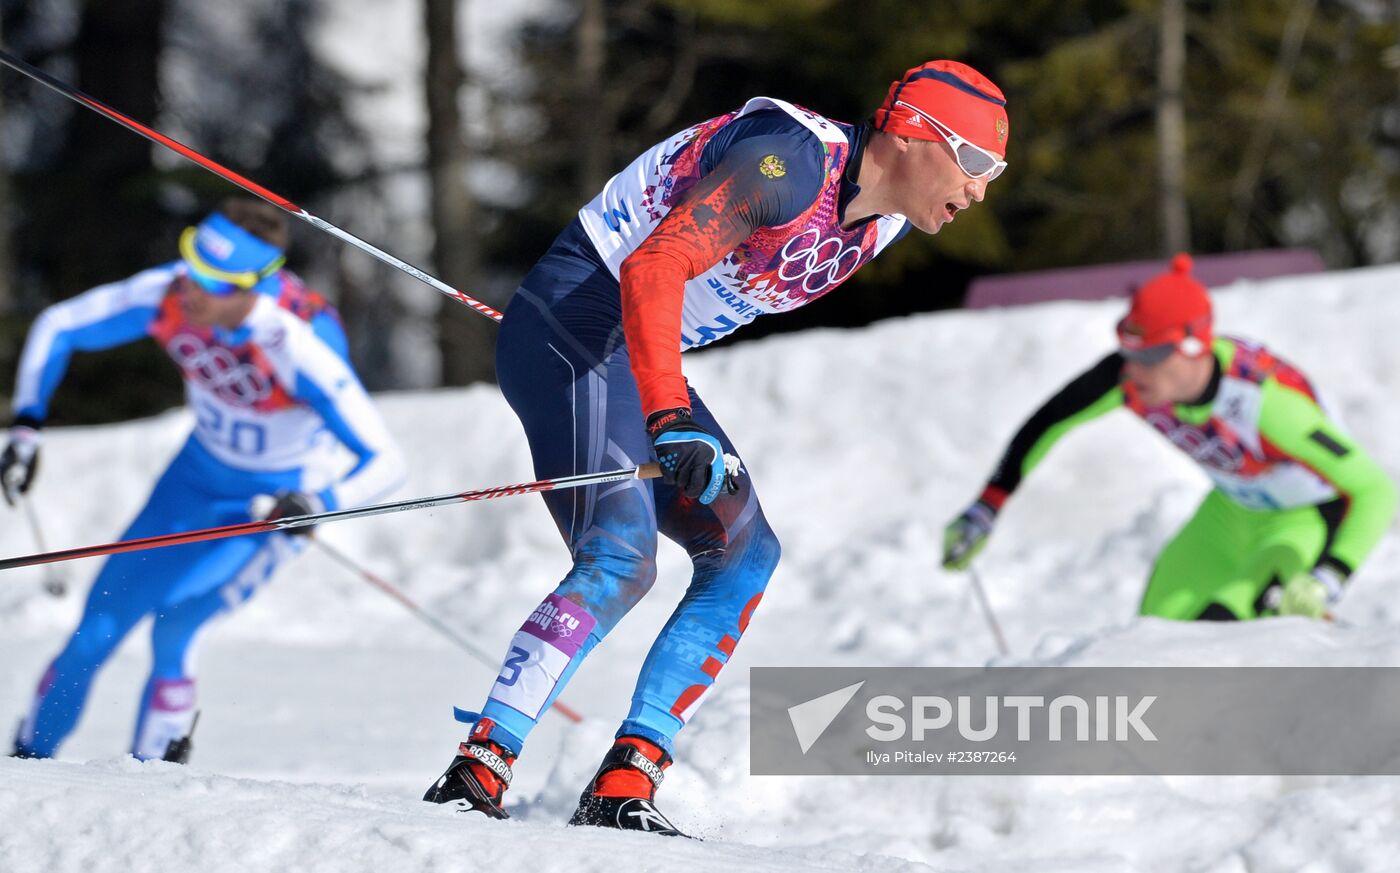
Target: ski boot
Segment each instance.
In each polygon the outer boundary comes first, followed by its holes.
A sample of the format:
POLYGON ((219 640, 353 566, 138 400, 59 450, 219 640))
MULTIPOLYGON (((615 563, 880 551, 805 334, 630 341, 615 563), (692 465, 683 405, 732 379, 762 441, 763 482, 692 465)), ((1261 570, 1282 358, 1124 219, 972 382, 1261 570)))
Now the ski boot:
POLYGON ((655 792, 663 780, 663 772, 672 762, 671 756, 649 741, 636 736, 625 736, 617 739, 581 797, 577 808, 568 824, 572 826, 591 826, 648 832, 668 836, 684 836, 654 805, 655 792))
POLYGON ((476 810, 494 819, 508 819, 509 815, 502 806, 503 796, 512 779, 511 766, 517 756, 488 737, 493 723, 485 718, 474 726, 467 742, 460 744, 458 754, 443 774, 428 790, 423 797, 424 801, 441 804, 452 803, 461 811, 476 810))
POLYGON ((16 741, 12 751, 9 753, 8 757, 19 759, 40 759, 44 757, 28 749, 16 741))
POLYGON ((200 717, 200 712, 196 711, 188 733, 183 737, 171 740, 162 756, 161 760, 182 765, 188 764, 193 747, 192 739, 200 717))
POLYGON ((19 759, 38 759, 43 757, 34 752, 23 745, 20 739, 23 729, 24 722, 22 720, 17 727, 13 744, 13 748, 8 757, 19 759))

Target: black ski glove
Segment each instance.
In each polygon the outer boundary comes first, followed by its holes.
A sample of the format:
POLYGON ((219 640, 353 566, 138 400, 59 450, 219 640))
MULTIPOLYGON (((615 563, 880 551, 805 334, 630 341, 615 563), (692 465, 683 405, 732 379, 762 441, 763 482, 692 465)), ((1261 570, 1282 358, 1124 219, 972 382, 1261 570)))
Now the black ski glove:
MULTIPOLYGON (((275 501, 263 520, 274 520, 312 514, 323 511, 324 507, 320 498, 312 494, 294 491, 285 491, 274 495, 275 501)), ((309 536, 316 525, 306 525, 283 529, 284 533, 294 536, 309 536)))
POLYGON ((0 488, 7 503, 15 507, 20 496, 28 492, 37 473, 39 450, 41 439, 37 424, 17 423, 9 429, 9 442, 0 457, 0 488))
POLYGON ((661 467, 663 481, 678 488, 686 497, 697 498, 701 504, 710 504, 723 489, 731 495, 738 491, 737 476, 742 472, 737 458, 726 456, 719 440, 694 421, 689 410, 682 407, 655 412, 647 419, 647 430, 652 439, 657 459, 661 467))

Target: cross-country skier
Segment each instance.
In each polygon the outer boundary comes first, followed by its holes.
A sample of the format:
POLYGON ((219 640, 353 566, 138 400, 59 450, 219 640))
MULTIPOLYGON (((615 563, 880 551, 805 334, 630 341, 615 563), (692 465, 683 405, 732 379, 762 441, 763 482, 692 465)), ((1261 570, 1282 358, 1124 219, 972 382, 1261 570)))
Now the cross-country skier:
POLYGON ((1244 620, 1271 614, 1323 617, 1341 596, 1348 578, 1378 542, 1396 512, 1395 484, 1330 414, 1309 378, 1262 346, 1246 340, 1212 335, 1212 304, 1204 286, 1191 275, 1191 259, 1183 254, 1174 258, 1170 270, 1140 287, 1117 330, 1120 347, 1055 395, 1020 428, 979 498, 945 530, 944 566, 964 570, 983 547, 1004 502, 1066 432, 1119 407, 1129 409, 1195 461, 1215 484, 1193 517, 1158 556, 1140 606, 1140 614, 1182 620, 1244 620))
MULTIPOLYGON (((278 518, 370 502, 398 486, 405 470, 400 453, 347 359, 346 339, 334 309, 283 267, 288 228, 280 210, 260 201, 233 197, 179 239, 180 259, 53 305, 40 314, 25 343, 14 398, 15 419, 0 464, 7 501, 33 485, 45 413, 73 352, 105 349, 150 336, 169 353, 184 376, 187 400, 197 420, 193 431, 123 538, 136 538, 248 521, 256 498, 278 518), (337 442, 358 458, 345 472, 337 442)), ((208 623, 249 599, 274 571, 304 545, 298 530, 211 541, 110 557, 92 585, 79 626, 40 680, 29 715, 20 725, 14 755, 49 758, 74 728, 98 670, 140 618, 152 614, 153 668, 141 699, 131 754, 147 760, 183 750, 195 713, 194 649, 208 623)))
POLYGON ((868 124, 843 124, 780 100, 756 97, 737 110, 686 129, 651 148, 608 182, 528 274, 505 314, 496 355, 500 386, 525 428, 538 476, 553 477, 661 461, 665 478, 547 494, 544 498, 573 557, 573 569, 528 617, 516 636, 466 743, 424 800, 454 802, 500 819, 512 768, 530 731, 589 653, 654 583, 658 532, 685 548, 694 562, 690 586, 642 665, 628 713, 570 823, 677 834, 653 803, 678 732, 733 653, 777 564, 780 548, 734 447, 681 371, 681 351, 710 343, 762 315, 792 311, 833 290, 911 226, 933 234, 983 195, 1002 170, 1009 126, 1003 94, 992 82, 964 64, 936 60, 910 70, 894 84, 868 124))

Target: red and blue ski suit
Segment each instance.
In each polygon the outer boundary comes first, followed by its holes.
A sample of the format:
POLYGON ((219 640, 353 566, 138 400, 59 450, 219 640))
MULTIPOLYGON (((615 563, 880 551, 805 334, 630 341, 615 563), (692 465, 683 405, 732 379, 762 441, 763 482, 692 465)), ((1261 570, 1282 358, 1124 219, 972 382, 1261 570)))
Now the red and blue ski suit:
MULTIPOLYGON (((644 421, 655 411, 683 407, 732 454, 739 454, 680 370, 680 353, 727 335, 760 315, 795 310, 834 289, 907 230, 902 215, 876 216, 842 227, 843 209, 859 190, 855 182, 868 128, 840 124, 780 101, 757 97, 735 112, 695 125, 656 145, 619 173, 561 234, 525 279, 506 312, 496 352, 499 385, 524 426, 538 477, 556 477, 634 466, 654 459, 644 421)), ((658 532, 684 547, 694 562, 691 584, 643 663, 629 712, 617 735, 640 736, 669 751, 674 737, 734 651, 779 560, 780 547, 746 474, 737 491, 703 505, 658 480, 637 480, 545 494, 544 499, 573 557, 572 569, 518 630, 483 711, 494 740, 518 754, 525 738, 585 656, 647 592, 655 579, 658 532)))

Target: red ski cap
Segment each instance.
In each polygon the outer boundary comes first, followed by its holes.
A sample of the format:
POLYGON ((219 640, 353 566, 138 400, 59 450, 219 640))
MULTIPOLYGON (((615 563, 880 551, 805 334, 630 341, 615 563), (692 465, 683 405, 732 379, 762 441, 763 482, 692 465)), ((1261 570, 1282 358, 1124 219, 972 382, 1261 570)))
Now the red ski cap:
POLYGON ((1190 274, 1193 264, 1189 255, 1182 253, 1175 255, 1168 271, 1148 281, 1135 292, 1129 312, 1118 324, 1117 332, 1121 350, 1125 357, 1148 364, 1160 362, 1177 350, 1194 357, 1208 352, 1212 341, 1212 306, 1207 288, 1190 274))
POLYGON ((876 130, 923 140, 943 139, 911 106, 934 118, 959 136, 988 151, 1005 155, 1009 132, 1009 122, 1004 94, 993 82, 971 67, 952 60, 934 60, 907 71, 901 79, 892 83, 884 101, 874 115, 874 126, 876 130))

